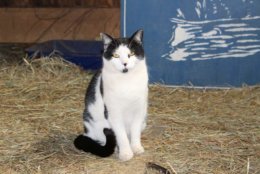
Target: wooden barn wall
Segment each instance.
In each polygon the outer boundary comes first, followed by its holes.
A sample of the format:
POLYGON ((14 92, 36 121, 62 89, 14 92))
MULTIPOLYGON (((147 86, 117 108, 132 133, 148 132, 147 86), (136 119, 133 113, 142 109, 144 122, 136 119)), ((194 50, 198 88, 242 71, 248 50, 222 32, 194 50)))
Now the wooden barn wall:
POLYGON ((31 7, 29 8, 36 7, 74 7, 89 8, 93 7, 104 8, 119 8, 120 6, 120 0, 1 0, 0 3, 0 7, 22 7, 26 8, 31 7))
POLYGON ((13 8, 0 8, 0 42, 5 43, 29 43, 40 42, 48 40, 59 39, 82 40, 92 40, 98 38, 100 32, 105 32, 110 34, 116 37, 118 37, 120 33, 120 8, 17 8, 11 7, 13 8))

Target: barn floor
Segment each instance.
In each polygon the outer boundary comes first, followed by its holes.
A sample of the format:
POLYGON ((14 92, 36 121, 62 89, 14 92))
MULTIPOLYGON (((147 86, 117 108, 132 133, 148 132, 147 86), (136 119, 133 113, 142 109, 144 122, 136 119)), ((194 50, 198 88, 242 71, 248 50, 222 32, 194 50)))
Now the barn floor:
POLYGON ((83 71, 76 67, 58 59, 41 59, 32 61, 8 62, 0 59, 0 169, 1 173, 31 173, 44 174, 48 173, 63 174, 105 174, 160 173, 147 167, 148 161, 167 169, 172 173, 185 174, 192 173, 211 174, 255 174, 260 173, 260 86, 252 87, 244 87, 240 89, 212 90, 202 90, 175 88, 168 88, 158 85, 150 86, 148 125, 142 136, 142 141, 145 148, 145 153, 127 162, 118 161, 116 155, 103 159, 78 151, 74 148, 72 143, 75 137, 83 131, 81 117, 84 105, 83 100, 86 87, 91 77, 89 73, 83 71))

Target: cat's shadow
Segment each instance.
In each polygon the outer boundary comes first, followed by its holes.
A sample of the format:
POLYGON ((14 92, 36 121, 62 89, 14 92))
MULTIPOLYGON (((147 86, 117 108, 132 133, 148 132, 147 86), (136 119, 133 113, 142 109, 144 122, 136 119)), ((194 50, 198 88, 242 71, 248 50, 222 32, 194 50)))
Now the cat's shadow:
POLYGON ((76 134, 72 134, 67 132, 63 132, 58 130, 54 130, 49 133, 47 137, 44 137, 32 145, 32 149, 35 154, 38 154, 44 156, 53 155, 60 156, 62 159, 62 156, 67 155, 76 155, 80 153, 74 146, 73 142, 77 135, 76 134))
MULTIPOLYGON (((78 160, 80 155, 82 159, 84 157, 88 158, 92 154, 86 153, 85 153, 76 149, 74 145, 74 140, 77 136, 77 133, 73 134, 68 132, 66 132, 59 130, 51 130, 47 135, 43 137, 39 137, 35 143, 33 143, 29 149, 23 153, 25 158, 28 157, 28 158, 37 156, 38 159, 44 159, 52 157, 56 159, 65 160, 66 156, 70 158, 76 157, 74 158, 78 160)), ((159 126, 148 126, 143 133, 144 133, 144 137, 143 138, 144 142, 149 140, 148 136, 152 136, 155 138, 159 138, 162 133, 163 133, 164 129, 159 126)), ((91 156, 92 160, 94 156, 91 156)), ((114 155, 116 155, 116 151, 114 155)))

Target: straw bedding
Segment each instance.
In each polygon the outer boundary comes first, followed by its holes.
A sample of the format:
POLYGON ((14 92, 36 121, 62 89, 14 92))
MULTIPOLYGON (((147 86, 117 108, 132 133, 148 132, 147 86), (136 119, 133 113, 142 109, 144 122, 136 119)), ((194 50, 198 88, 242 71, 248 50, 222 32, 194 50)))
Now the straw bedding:
POLYGON ((84 95, 86 87, 91 77, 91 73, 84 71, 73 65, 56 58, 45 58, 30 61, 26 59, 14 62, 0 61, 0 169, 1 173, 55 173, 59 174, 76 173, 98 173, 102 174, 111 173, 127 174, 136 173, 174 173, 210 173, 247 174, 260 173, 260 86, 220 90, 170 88, 159 85, 150 85, 148 125, 142 136, 142 142, 147 152, 139 156, 135 156, 132 160, 123 163, 117 160, 116 154, 106 159, 102 159, 76 150, 73 146, 73 139, 83 131, 81 117, 84 105, 84 95))

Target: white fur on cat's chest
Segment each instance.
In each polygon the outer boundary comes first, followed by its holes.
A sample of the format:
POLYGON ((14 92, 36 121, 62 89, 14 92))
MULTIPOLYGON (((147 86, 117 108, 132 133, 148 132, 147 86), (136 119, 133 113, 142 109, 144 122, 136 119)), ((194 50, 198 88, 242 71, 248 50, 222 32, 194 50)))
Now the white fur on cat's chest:
POLYGON ((108 109, 109 114, 109 119, 113 118, 118 120, 122 120, 123 126, 128 135, 130 134, 130 130, 133 124, 137 124, 133 120, 137 117, 141 117, 141 120, 144 120, 146 114, 148 93, 148 77, 146 65, 144 59, 132 70, 126 73, 118 72, 117 73, 113 72, 109 72, 107 71, 102 73, 102 77, 104 89, 104 102, 108 109))
POLYGON ((118 72, 117 73, 111 72, 105 71, 107 72, 102 73, 102 78, 104 86, 104 96, 107 97, 114 97, 124 99, 128 99, 128 100, 140 98, 142 96, 147 96, 148 90, 148 76, 145 61, 139 62, 136 68, 126 73, 122 73, 118 72))

